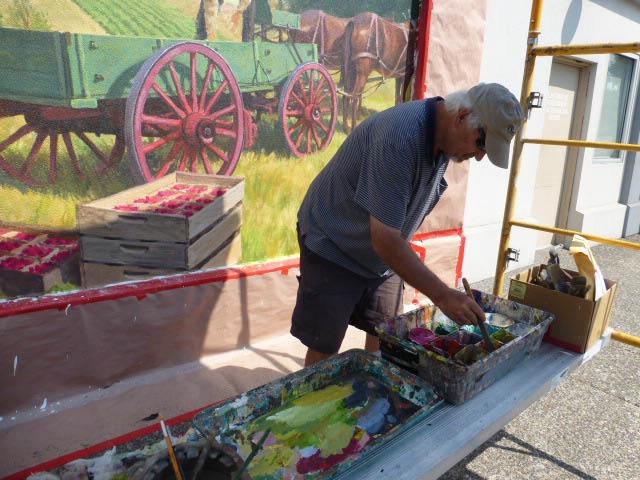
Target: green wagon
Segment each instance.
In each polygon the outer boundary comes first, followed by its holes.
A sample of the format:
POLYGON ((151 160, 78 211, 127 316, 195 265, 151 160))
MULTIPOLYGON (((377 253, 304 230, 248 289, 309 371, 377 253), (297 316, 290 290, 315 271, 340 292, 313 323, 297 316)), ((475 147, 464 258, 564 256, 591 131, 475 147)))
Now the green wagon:
MULTIPOLYGON (((33 186, 55 183, 62 160, 58 153, 66 149, 69 165, 80 177, 88 173, 74 146, 74 136, 98 160, 98 174, 117 165, 127 149, 132 173, 138 183, 148 182, 176 170, 186 170, 229 175, 234 171, 243 149, 252 147, 257 131, 256 122, 262 113, 276 113, 286 144, 293 154, 300 157, 322 150, 330 143, 336 127, 337 113, 336 86, 331 76, 320 63, 315 44, 268 40, 268 35, 258 35, 250 42, 198 41, 31 31, 0 28, 0 117, 23 116, 25 120, 5 138, 0 138, 0 167, 16 179, 33 186), (18 141, 31 143, 29 153, 21 161, 5 158, 6 149, 18 141), (107 141, 97 142, 90 134, 109 136, 107 141)), ((281 40, 288 30, 299 26, 299 15, 274 11, 272 25, 279 30, 281 40)))

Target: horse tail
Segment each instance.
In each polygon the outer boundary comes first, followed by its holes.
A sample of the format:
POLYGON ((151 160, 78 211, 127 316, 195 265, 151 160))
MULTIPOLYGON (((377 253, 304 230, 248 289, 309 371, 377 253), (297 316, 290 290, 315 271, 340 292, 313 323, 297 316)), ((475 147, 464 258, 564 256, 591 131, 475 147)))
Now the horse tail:
POLYGON ((351 19, 346 26, 344 36, 344 56, 340 71, 340 81, 344 90, 349 93, 353 89, 355 82, 355 70, 352 64, 352 37, 354 29, 354 23, 351 19))

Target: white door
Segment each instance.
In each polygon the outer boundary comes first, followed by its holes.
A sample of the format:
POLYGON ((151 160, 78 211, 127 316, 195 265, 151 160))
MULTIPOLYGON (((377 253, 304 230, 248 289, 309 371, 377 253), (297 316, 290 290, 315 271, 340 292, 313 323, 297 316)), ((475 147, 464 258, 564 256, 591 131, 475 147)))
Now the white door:
MULTIPOLYGON (((572 131, 581 71, 579 67, 553 61, 550 80, 549 91, 543 103, 543 109, 545 113, 542 138, 569 139, 572 131)), ((563 227, 565 225, 558 225, 558 218, 564 216, 559 214, 565 168, 567 161, 568 151, 567 147, 541 145, 540 156, 536 177, 534 195, 533 215, 540 224, 563 227)), ((553 234, 544 232, 538 232, 537 248, 542 248, 552 243, 553 234)), ((563 203, 563 208, 569 207, 563 203)))

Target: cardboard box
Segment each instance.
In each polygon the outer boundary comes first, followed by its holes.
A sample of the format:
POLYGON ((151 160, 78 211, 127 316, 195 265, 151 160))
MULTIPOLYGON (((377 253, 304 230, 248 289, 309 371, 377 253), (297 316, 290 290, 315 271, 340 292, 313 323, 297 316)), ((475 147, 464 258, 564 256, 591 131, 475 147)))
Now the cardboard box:
MULTIPOLYGON (((614 299, 618 283, 605 279, 607 290, 603 296, 597 301, 591 301, 530 283, 538 274, 540 267, 536 266, 511 278, 508 299, 552 313, 557 317, 551 325, 544 338, 549 343, 578 352, 583 353, 593 346, 604 333, 609 323, 614 299)), ((569 273, 578 275, 577 273, 564 269, 569 273)))

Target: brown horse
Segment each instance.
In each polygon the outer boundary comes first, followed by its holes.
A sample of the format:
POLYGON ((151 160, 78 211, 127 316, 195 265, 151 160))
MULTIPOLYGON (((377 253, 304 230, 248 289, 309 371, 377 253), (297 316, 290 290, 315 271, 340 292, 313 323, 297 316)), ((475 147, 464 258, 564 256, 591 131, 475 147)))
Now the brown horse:
POLYGON ((343 121, 345 130, 349 131, 348 118, 351 114, 351 128, 355 127, 357 120, 357 115, 362 99, 362 95, 369 76, 374 70, 380 73, 383 79, 396 78, 396 103, 399 103, 400 91, 406 70, 409 33, 409 24, 399 24, 381 17, 374 13, 364 12, 352 18, 348 24, 345 31, 344 68, 342 75, 343 88, 346 94, 343 98, 343 121))
POLYGON ((344 34, 348 23, 351 19, 332 16, 320 10, 308 10, 301 13, 300 26, 300 30, 291 32, 291 38, 293 42, 300 43, 314 43, 318 45, 319 54, 321 63, 328 68, 333 69, 341 69, 344 55, 344 34))

